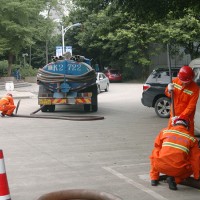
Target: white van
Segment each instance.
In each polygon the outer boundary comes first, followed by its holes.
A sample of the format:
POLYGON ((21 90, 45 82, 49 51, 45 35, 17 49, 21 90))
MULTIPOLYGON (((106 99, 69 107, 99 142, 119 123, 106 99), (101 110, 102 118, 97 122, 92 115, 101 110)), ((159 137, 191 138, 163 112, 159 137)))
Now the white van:
MULTIPOLYGON (((194 79, 197 83, 199 86, 200 88, 200 58, 198 58, 193 60, 192 60, 189 65, 194 71, 195 75, 195 79, 194 79)), ((195 135, 200 134, 200 97, 197 103, 196 111, 195 116, 195 135)))

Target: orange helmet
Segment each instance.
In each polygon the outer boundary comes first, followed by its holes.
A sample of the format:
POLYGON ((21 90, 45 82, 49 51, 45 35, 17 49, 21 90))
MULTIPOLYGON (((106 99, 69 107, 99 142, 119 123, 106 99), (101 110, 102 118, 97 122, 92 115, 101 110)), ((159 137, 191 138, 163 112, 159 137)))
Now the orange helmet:
POLYGON ((7 93, 7 97, 8 96, 14 97, 13 96, 11 93, 7 93))
POLYGON ((194 73, 191 67, 190 67, 186 65, 184 67, 183 65, 179 71, 178 76, 178 77, 182 82, 187 83, 192 81, 194 77, 194 73))

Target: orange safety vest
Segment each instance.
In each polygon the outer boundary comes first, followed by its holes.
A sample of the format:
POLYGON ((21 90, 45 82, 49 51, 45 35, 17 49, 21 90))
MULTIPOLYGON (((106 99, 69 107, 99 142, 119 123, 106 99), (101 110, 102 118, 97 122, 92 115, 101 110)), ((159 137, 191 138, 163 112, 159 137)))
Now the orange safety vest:
POLYGON ((14 101, 12 97, 10 96, 6 96, 0 99, 0 111, 2 111, 2 114, 7 115, 12 115, 13 112, 16 107, 14 104, 14 101))
POLYGON ((151 168, 150 175, 152 180, 159 180, 159 173, 165 174, 169 176, 174 176, 177 183, 180 183, 184 179, 188 177, 193 174, 195 179, 198 179, 200 174, 200 150, 198 147, 198 140, 194 137, 191 136, 189 132, 185 127, 181 125, 177 125, 169 129, 169 128, 162 129, 159 134, 155 139, 154 148, 150 157, 151 161, 151 168))
POLYGON ((14 101, 12 97, 10 96, 6 96, 0 99, 0 104, 1 106, 6 105, 10 105, 8 104, 13 105, 14 105, 14 101))

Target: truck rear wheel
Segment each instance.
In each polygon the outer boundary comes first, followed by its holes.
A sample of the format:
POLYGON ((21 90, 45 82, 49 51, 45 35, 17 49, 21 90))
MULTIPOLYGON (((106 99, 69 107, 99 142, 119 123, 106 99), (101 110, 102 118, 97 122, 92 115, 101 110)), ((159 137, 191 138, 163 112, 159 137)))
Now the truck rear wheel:
POLYGON ((89 104, 84 104, 84 111, 86 112, 90 112, 91 105, 89 104))
POLYGON ((96 112, 98 109, 98 88, 96 87, 98 87, 96 84, 92 86, 81 91, 82 92, 92 92, 91 103, 92 104, 84 104, 84 111, 87 112, 91 112, 89 111, 96 112))
MULTIPOLYGON (((44 106, 41 110, 43 112, 48 112, 46 111, 53 112, 55 111, 55 105, 48 105, 44 106)), ((42 105, 41 104, 41 106, 42 106, 42 105)))
POLYGON ((47 112, 48 108, 47 110, 47 106, 46 106, 42 107, 43 106, 44 105, 41 105, 39 106, 43 108, 41 108, 42 113, 43 112, 47 112))
POLYGON ((48 108, 49 112, 54 112, 55 110, 55 105, 49 105, 48 108))
POLYGON ((96 85, 92 87, 92 95, 91 102, 92 100, 91 104, 92 112, 97 112, 98 110, 98 90, 97 85, 96 85))

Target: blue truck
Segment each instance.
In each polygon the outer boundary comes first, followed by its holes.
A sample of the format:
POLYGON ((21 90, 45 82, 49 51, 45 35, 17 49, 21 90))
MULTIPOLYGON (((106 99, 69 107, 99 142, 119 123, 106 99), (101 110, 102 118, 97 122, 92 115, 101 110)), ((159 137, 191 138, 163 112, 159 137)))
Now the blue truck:
POLYGON ((38 70, 37 77, 37 82, 39 85, 38 99, 38 103, 41 107, 41 112, 55 112, 55 105, 68 105, 83 104, 84 112, 96 112, 98 109, 98 96, 96 80, 96 74, 95 70, 91 66, 91 60, 84 57, 84 56, 77 55, 71 57, 68 59, 61 57, 62 58, 53 57, 53 61, 38 70))

